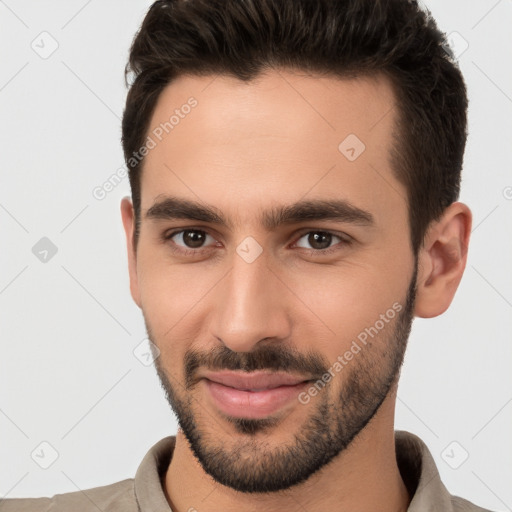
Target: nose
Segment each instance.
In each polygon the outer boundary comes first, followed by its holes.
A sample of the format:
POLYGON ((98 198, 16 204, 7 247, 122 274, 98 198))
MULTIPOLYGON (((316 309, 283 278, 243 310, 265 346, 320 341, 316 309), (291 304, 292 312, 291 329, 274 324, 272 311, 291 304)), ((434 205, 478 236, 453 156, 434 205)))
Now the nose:
POLYGON ((289 337, 291 324, 289 314, 290 297, 286 287, 278 276, 276 270, 269 269, 265 250, 257 259, 249 263, 236 253, 234 254, 232 268, 219 285, 214 299, 215 303, 212 309, 213 318, 211 322, 212 335, 233 351, 242 352, 249 352, 255 349, 259 342, 266 339, 281 341, 289 337))

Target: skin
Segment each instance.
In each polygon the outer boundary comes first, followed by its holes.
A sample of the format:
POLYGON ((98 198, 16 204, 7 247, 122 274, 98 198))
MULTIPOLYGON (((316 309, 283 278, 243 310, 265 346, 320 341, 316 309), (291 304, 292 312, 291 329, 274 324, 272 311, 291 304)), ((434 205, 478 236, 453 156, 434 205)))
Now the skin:
MULTIPOLYGON (((275 69, 246 84, 228 76, 181 76, 163 90, 150 123, 150 132, 193 96, 199 104, 146 155, 142 177, 142 220, 136 252, 133 246, 134 214, 130 198, 122 199, 121 210, 127 243, 131 295, 142 311, 151 338, 160 351, 158 365, 182 400, 188 399, 198 427, 208 434, 205 442, 229 453, 240 441, 253 465, 260 455, 291 444, 323 399, 335 403, 347 382, 349 371, 340 372, 322 392, 305 405, 296 400, 274 415, 275 426, 250 436, 240 431, 211 403, 203 386, 185 390, 184 357, 192 349, 206 355, 223 346, 241 355, 269 345, 284 347, 303 355, 311 352, 332 365, 366 327, 371 326, 396 302, 404 306, 415 263, 410 241, 405 187, 396 179, 388 162, 396 111, 393 89, 384 77, 338 79, 321 77, 275 69), (375 224, 368 226, 329 220, 304 221, 267 230, 259 221, 264 210, 306 199, 343 199, 371 213, 375 224), (196 220, 146 219, 143 214, 166 194, 214 206, 232 223, 229 227, 196 220), (196 255, 179 255, 171 247, 188 249, 181 237, 163 241, 162 234, 181 229, 201 229, 209 235, 196 255), (351 236, 351 246, 333 236, 330 246, 338 248, 325 256, 310 243, 307 233, 322 231, 351 236), (349 161, 337 148, 348 134, 356 134, 367 148, 354 162, 349 161), (236 253, 237 246, 250 235, 264 251, 250 264, 236 253)), ((244 493, 215 481, 200 464, 182 430, 178 430, 175 451, 165 477, 165 494, 174 511, 187 511, 192 507, 201 511, 299 510, 406 511, 410 500, 395 460, 394 423, 396 380, 371 420, 337 456, 303 482, 280 492, 244 493)), ((472 217, 467 206, 457 201, 448 207, 438 221, 431 224, 419 253, 414 316, 429 318, 442 314, 450 305, 464 271, 472 217)), ((374 343, 347 365, 347 370, 375 363, 372 372, 386 372, 383 356, 392 349, 396 316, 375 338, 374 343)))

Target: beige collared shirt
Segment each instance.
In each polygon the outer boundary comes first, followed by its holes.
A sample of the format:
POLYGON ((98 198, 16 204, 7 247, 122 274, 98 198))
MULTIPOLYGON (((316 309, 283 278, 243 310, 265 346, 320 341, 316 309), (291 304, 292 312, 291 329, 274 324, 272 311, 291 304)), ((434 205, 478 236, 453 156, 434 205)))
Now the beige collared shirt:
MULTIPOLYGON (((0 512, 99 512, 172 512, 164 493, 161 480, 164 476, 173 453, 175 436, 163 438, 152 447, 141 462, 134 479, 128 479, 112 484, 85 490, 57 495, 51 498, 40 498, 0 499, 0 512)), ((408 512, 491 512, 462 498, 450 495, 441 480, 432 455, 422 440, 409 432, 396 430, 395 433, 397 462, 403 479, 412 497, 408 512)))

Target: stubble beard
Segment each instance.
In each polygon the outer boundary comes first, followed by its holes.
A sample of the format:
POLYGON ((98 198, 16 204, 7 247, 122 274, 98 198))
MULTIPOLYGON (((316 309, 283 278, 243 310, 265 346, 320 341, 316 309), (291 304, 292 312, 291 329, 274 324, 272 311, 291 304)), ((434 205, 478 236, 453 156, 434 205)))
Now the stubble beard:
MULTIPOLYGON (((277 445, 271 443, 273 430, 278 429, 284 418, 271 417, 262 419, 226 418, 214 418, 204 410, 192 396, 197 383, 194 379, 195 370, 207 360, 210 369, 253 370, 259 369, 282 370, 310 370, 316 375, 322 367, 327 372, 324 359, 317 355, 301 356, 279 346, 267 345, 260 350, 249 353, 236 353, 224 346, 210 353, 187 352, 184 363, 185 385, 170 379, 159 358, 155 359, 155 367, 168 401, 176 415, 180 427, 192 450, 205 472, 221 484, 243 493, 269 493, 284 490, 303 482, 345 450, 375 415, 390 392, 397 384, 412 323, 416 291, 417 259, 406 297, 405 306, 397 315, 393 331, 384 338, 385 332, 379 334, 380 339, 365 346, 342 371, 343 384, 336 396, 329 392, 337 377, 311 400, 308 406, 312 411, 303 424, 289 435, 291 441, 277 445), (230 424, 236 433, 232 434, 230 424)), ((146 323, 149 338, 157 346, 151 335, 150 326, 146 323)))

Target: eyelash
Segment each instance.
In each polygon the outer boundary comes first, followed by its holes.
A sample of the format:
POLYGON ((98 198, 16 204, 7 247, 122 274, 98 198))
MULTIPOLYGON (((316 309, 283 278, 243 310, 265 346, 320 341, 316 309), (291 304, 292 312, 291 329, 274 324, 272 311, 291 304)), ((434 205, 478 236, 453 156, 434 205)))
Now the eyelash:
MULTIPOLYGON (((165 243, 171 241, 170 247, 173 252, 182 256, 195 256, 210 248, 184 249, 177 245, 171 240, 175 235, 189 231, 190 232, 198 232, 209 236, 209 233, 202 229, 190 228, 182 229, 162 234, 162 239, 165 243)), ((296 243, 306 235, 313 233, 319 233, 331 235, 341 240, 341 245, 348 246, 352 245, 353 241, 348 235, 343 235, 330 231, 317 229, 315 230, 303 231, 294 243, 296 243)), ((300 248, 311 256, 321 256, 328 255, 341 249, 337 244, 326 249, 308 249, 300 248)))

